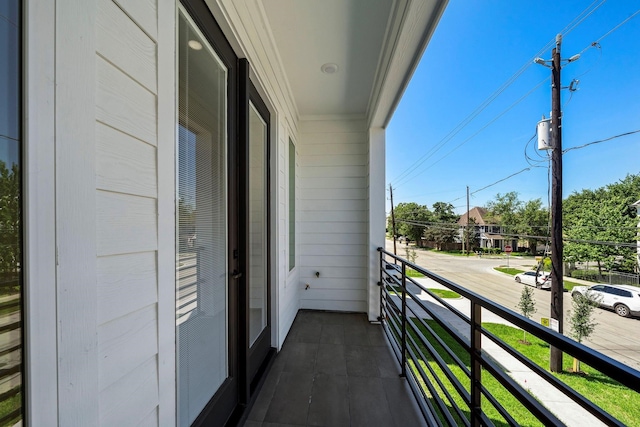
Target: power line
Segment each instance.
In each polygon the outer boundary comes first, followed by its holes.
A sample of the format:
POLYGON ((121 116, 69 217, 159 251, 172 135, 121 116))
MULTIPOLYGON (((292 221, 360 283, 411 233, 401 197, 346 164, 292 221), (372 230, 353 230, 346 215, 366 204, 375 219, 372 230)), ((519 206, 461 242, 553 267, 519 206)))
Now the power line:
POLYGON ((562 151, 563 155, 564 154, 570 151, 587 147, 596 144, 609 141, 620 137, 627 136, 638 133, 640 132, 640 130, 634 130, 636 131, 632 131, 617 135, 604 139, 595 141, 579 146, 568 148, 562 151))
POLYGON ((585 52, 588 49, 592 47, 598 47, 601 41, 617 30, 628 22, 640 13, 640 9, 639 9, 624 20, 618 24, 610 30, 588 46, 583 49, 580 53, 581 54, 585 52))
MULTIPOLYGON (((555 37, 546 44, 518 70, 494 92, 481 103, 478 107, 457 125, 437 144, 391 181, 396 183, 402 180, 435 154, 443 146, 447 143, 465 127, 470 123, 500 95, 524 73, 532 64, 533 59, 539 56, 555 44, 555 37)), ((595 0, 568 24, 562 32, 567 34, 572 31, 584 21, 589 16, 607 1, 605 0, 595 0), (599 1, 601 2, 592 9, 593 5, 599 1)))
POLYGON ((472 195, 491 187, 496 185, 499 183, 509 179, 517 175, 530 170, 533 168, 531 167, 527 167, 506 177, 499 180, 493 183, 474 191, 471 193, 472 195))
MULTIPOLYGON (((600 245, 609 246, 636 248, 638 244, 635 242, 631 243, 627 242, 603 241, 598 240, 576 239, 562 237, 562 240, 568 242, 600 245)), ((504 237, 513 237, 519 239, 527 239, 546 240, 550 236, 540 235, 517 234, 500 232, 501 233, 488 233, 491 234, 498 234, 504 237)), ((403 220, 396 220, 399 222, 411 225, 423 226, 425 225, 418 222, 403 220)), ((458 230, 463 227, 457 226, 458 230)), ((453 227, 448 229, 454 229, 453 227)))
POLYGON ((600 4, 599 4, 594 8, 588 12, 587 12, 593 5, 600 0, 596 0, 593 2, 574 19, 574 21, 578 20, 577 22, 568 24, 560 33, 566 35, 573 31, 576 28, 587 18, 603 5, 607 0, 601 0, 600 4), (586 16, 580 17, 582 15, 586 13, 586 16))

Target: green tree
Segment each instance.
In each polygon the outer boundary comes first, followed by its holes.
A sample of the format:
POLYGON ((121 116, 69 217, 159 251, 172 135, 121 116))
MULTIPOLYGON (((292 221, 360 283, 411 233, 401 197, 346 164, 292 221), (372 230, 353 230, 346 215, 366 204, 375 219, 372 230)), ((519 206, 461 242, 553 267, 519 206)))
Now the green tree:
MULTIPOLYGON (((420 205, 414 202, 407 203, 400 203, 395 207, 394 212, 396 224, 396 234, 406 236, 410 239, 416 241, 421 238, 428 222, 433 222, 433 213, 424 205, 420 205)), ((388 229, 392 230, 391 217, 389 217, 388 229)))
POLYGON ((405 249, 406 259, 412 263, 415 264, 417 257, 417 255, 416 250, 407 246, 407 247, 403 248, 405 249))
MULTIPOLYGON (((524 317, 530 319, 533 314, 537 311, 535 307, 535 301, 534 297, 533 288, 524 285, 519 302, 517 306, 524 317)), ((523 343, 529 343, 526 339, 526 331, 522 331, 524 332, 523 343)))
POLYGON ((548 234, 549 214, 548 209, 542 207, 542 203, 541 199, 533 199, 521 205, 516 214, 517 229, 517 233, 521 235, 530 236, 525 238, 528 244, 530 253, 535 256, 537 244, 542 240, 531 236, 544 236, 548 234))
POLYGON ((457 224, 457 220, 458 216, 454 213, 454 208, 452 204, 443 202, 437 202, 432 205, 433 209, 433 219, 434 223, 425 228, 424 235, 426 240, 435 242, 440 251, 445 243, 454 243, 459 236, 459 227, 457 224))
POLYGON ((563 202, 563 216, 564 234, 567 239, 564 248, 565 260, 572 262, 581 261, 593 261, 597 262, 601 275, 603 269, 610 270, 614 268, 621 271, 633 271, 635 267, 635 245, 637 233, 636 224, 636 211, 630 205, 640 198, 640 175, 628 175, 625 179, 595 190, 583 190, 572 194, 563 202), (602 244, 598 242, 619 242, 629 246, 618 246, 610 244, 602 244))
POLYGON ((501 195, 499 192, 494 200, 487 203, 487 219, 492 223, 502 226, 503 232, 509 234, 517 232, 517 230, 519 223, 518 213, 521 208, 522 204, 518 197, 518 193, 514 191, 501 195))
POLYGON ((462 239, 466 248, 467 253, 475 248, 478 248, 480 245, 480 236, 478 231, 476 227, 476 221, 474 217, 469 218, 469 227, 464 227, 462 239), (466 246, 468 241, 468 248, 466 246))
MULTIPOLYGON (((571 335, 577 342, 581 343, 583 339, 588 338, 593 332, 597 324, 593 319, 593 312, 598 304, 592 297, 588 295, 576 294, 572 301, 572 309, 569 314, 570 318, 571 335)), ((580 372, 580 362, 578 359, 574 358, 573 366, 574 372, 580 372)))

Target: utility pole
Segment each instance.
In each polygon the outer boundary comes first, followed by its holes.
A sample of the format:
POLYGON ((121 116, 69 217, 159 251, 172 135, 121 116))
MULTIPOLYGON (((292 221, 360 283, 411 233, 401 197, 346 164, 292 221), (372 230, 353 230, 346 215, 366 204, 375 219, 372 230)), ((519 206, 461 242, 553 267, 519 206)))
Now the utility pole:
POLYGON ((469 186, 466 186, 467 196, 467 215, 466 236, 466 244, 467 256, 469 256, 470 252, 470 217, 469 190, 469 186))
POLYGON ((393 196, 392 187, 390 183, 390 192, 391 208, 392 226, 394 254, 395 255, 397 256, 396 241, 396 226, 394 212, 393 196))
MULTIPOLYGON (((551 259, 552 265, 550 318, 557 320, 558 332, 563 334, 563 252, 562 229, 562 142, 561 133, 562 129, 561 102, 561 80, 560 76, 561 68, 561 50, 562 34, 557 34, 556 39, 556 46, 552 51, 552 114, 551 118, 552 154, 551 162, 552 172, 551 231, 551 259)), ((550 352, 550 371, 555 372, 561 372, 563 352, 559 349, 551 345, 550 352)))

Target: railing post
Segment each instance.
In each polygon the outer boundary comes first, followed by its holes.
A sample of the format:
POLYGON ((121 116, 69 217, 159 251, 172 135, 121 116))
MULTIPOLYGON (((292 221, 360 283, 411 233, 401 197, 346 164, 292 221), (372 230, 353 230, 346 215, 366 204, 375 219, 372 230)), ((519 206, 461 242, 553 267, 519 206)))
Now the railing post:
POLYGON ((402 312, 401 319, 402 323, 401 326, 402 352, 401 377, 406 377, 407 352, 406 321, 407 323, 406 314, 406 307, 407 303, 406 298, 406 263, 402 260, 401 275, 402 299, 402 312))
POLYGON ((480 427, 482 411, 481 404, 481 354, 482 350, 481 341, 481 305, 472 300, 471 303, 471 336, 470 342, 471 350, 470 355, 471 387, 470 392, 471 402, 471 426, 476 427, 480 427))
POLYGON ((383 255, 382 248, 378 248, 379 256, 379 280, 378 284, 380 289, 379 313, 378 319, 382 325, 384 319, 384 308, 383 303, 384 291, 385 285, 383 279, 383 260, 384 256, 383 255))

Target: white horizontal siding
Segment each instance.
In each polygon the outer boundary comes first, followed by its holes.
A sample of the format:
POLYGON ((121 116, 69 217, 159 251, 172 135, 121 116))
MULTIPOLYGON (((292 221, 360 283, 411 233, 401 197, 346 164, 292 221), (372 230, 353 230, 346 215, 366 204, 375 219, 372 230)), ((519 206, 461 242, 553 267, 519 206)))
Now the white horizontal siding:
POLYGON ((101 389, 105 389, 126 376, 137 370, 143 363, 157 353, 157 306, 153 304, 142 309, 102 325, 98 328, 99 344, 99 355, 101 363, 101 368, 99 372, 99 382, 101 389))
POLYGON ((306 121, 301 124, 300 161, 300 201, 298 205, 299 225, 300 308, 357 311, 366 311, 368 295, 367 291, 368 239, 368 135, 360 121, 323 121, 306 121))
MULTIPOLYGON (((158 196, 161 191, 174 191, 159 188, 158 149, 158 103, 159 83, 157 39, 158 35, 158 6, 156 0, 96 0, 95 92, 95 158, 96 256, 98 367, 96 374, 100 390, 98 399, 100 425, 157 425, 160 421, 160 393, 160 371, 167 372, 159 363, 160 316, 171 316, 175 309, 161 315, 159 310, 158 263, 158 196)), ((175 402, 171 399, 171 408, 166 408, 166 413, 175 413, 175 402)), ((175 102, 172 96, 164 102, 175 102)))
POLYGON ((345 177, 363 177, 367 176, 368 168, 366 165, 349 165, 337 166, 333 165, 327 166, 320 166, 308 165, 298 173, 303 178, 345 177))
POLYGON ((330 207, 333 201, 340 200, 366 200, 368 197, 367 193, 358 188, 352 189, 312 188, 300 190, 305 192, 304 196, 300 196, 306 200, 326 200, 330 207))
POLYGON ((156 52, 156 44, 146 33, 127 16, 123 10, 111 0, 97 0, 98 8, 96 38, 97 50, 99 54, 107 59, 154 94, 157 93, 156 52))
POLYGON ((140 28, 154 40, 157 40, 158 36, 158 6, 156 0, 114 0, 131 18, 140 28))
POLYGON ((154 407, 152 411, 136 426, 139 427, 156 427, 160 425, 159 419, 158 408, 154 407))
POLYGON ((148 143, 153 145, 157 145, 157 129, 156 96, 107 61, 98 56, 97 65, 96 116, 97 120, 148 143))
POLYGON ((334 246, 345 244, 345 241, 354 242, 361 242, 362 240, 367 238, 367 233, 355 233, 353 232, 345 233, 307 232, 299 236, 298 243, 316 245, 324 244, 334 246))
POLYGON ((347 223, 361 223, 362 217, 366 215, 367 211, 357 210, 338 210, 330 209, 331 205, 330 203, 325 203, 326 208, 324 210, 316 211, 304 211, 304 216, 306 221, 317 222, 323 222, 334 223, 338 222, 347 223))
POLYGON ((357 243, 353 244, 345 243, 343 238, 340 244, 327 244, 321 243, 305 244, 301 244, 300 248, 302 252, 307 256, 367 256, 368 254, 366 245, 357 243))
POLYGON ((155 198, 157 194, 157 173, 156 169, 157 159, 156 148, 108 126, 101 123, 96 123, 96 187, 103 190, 107 190, 155 198))
POLYGON ((153 356, 127 375, 101 392, 99 397, 100 411, 100 426, 117 426, 136 425, 147 420, 148 414, 157 406, 158 398, 158 390, 157 357, 153 356))
POLYGON ((310 166, 360 166, 368 164, 367 156, 359 154, 347 154, 337 155, 334 154, 330 155, 309 155, 301 156, 300 163, 301 167, 310 166))
POLYGON ((333 177, 319 177, 307 182, 306 189, 323 189, 327 188, 336 189, 361 189, 367 186, 367 179, 364 177, 339 177, 341 178, 333 177))
POLYGON ((138 310, 157 301, 156 255, 154 251, 133 254, 99 257, 97 261, 97 268, 98 322, 104 323, 138 310))
POLYGON ((312 212, 345 211, 366 211, 368 207, 368 201, 364 199, 358 199, 344 200, 339 204, 331 204, 324 200, 308 200, 301 200, 299 204, 299 210, 302 211, 312 212))
MULTIPOLYGON (((344 236, 343 243, 354 242, 351 239, 356 235, 360 235, 368 233, 366 221, 358 222, 336 222, 314 221, 304 222, 306 221, 300 221, 300 234, 313 233, 322 233, 339 234, 344 236)), ((335 203, 339 202, 337 198, 334 202, 335 203)))
POLYGON ((101 191, 97 191, 96 198, 97 220, 97 243, 98 255, 108 255, 152 251, 157 250, 157 212, 155 199, 101 191))

